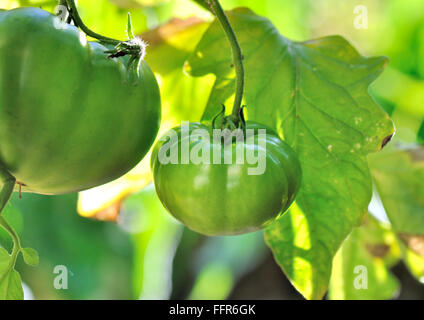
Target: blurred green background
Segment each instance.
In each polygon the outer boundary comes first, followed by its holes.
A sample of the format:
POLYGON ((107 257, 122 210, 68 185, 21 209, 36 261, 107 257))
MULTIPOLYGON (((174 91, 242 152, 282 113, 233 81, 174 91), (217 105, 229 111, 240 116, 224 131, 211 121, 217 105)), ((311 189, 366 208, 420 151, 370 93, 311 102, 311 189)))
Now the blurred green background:
MULTIPOLYGON (((118 223, 100 222, 80 217, 76 212, 78 194, 52 197, 24 194, 21 200, 15 194, 5 213, 22 235, 22 243, 36 248, 40 255, 40 266, 35 268, 27 267, 19 260, 18 268, 25 284, 26 299, 166 299, 171 298, 188 299, 300 299, 272 258, 270 251, 265 245, 262 232, 236 237, 205 238, 184 228, 166 213, 156 196, 153 187, 149 187, 129 197, 124 201, 118 223), (61 283, 65 288, 55 288, 55 282, 60 277, 67 276, 67 283, 61 283), (66 275, 58 273, 57 266, 65 266, 66 275)), ((393 118, 397 128, 397 138, 405 142, 424 143, 424 0, 369 0, 365 1, 345 0, 221 0, 225 10, 243 5, 270 19, 286 37, 299 41, 338 33, 353 43, 363 55, 385 55, 391 59, 389 67, 371 89, 373 95, 393 118), (366 24, 358 20, 360 5, 365 5, 368 20, 366 24)), ((135 32, 139 35, 176 17, 183 19, 194 16, 210 21, 210 14, 190 0, 79 0, 78 4, 85 23, 100 33, 111 37, 125 38, 126 13, 131 11, 135 32)), ((424 286, 413 278, 402 264, 397 264, 393 270, 400 280, 402 288, 398 298, 424 299, 424 286)), ((181 110, 191 109, 193 100, 178 97, 178 91, 162 89, 164 105, 178 101, 181 110)), ((1 1, 0 8, 11 8, 21 5, 30 5, 53 10, 55 1, 1 1)), ((0 233, 0 241, 7 249, 11 245, 6 237, 0 233)))

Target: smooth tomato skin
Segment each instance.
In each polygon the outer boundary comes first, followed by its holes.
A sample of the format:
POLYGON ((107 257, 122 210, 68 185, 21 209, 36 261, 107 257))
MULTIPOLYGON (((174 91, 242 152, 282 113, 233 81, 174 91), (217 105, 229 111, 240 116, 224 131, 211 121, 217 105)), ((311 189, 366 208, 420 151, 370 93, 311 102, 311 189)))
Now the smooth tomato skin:
MULTIPOLYGON (((246 164, 215 164, 181 164, 162 164, 159 160, 159 149, 168 141, 162 138, 154 148, 152 155, 152 167, 156 191, 165 208, 178 220, 194 231, 210 236, 229 235, 234 235, 257 231, 264 228, 286 211, 293 201, 301 183, 301 168, 296 154, 286 143, 282 141, 274 131, 260 124, 252 122, 247 122, 247 129, 267 129, 267 134, 265 139, 266 147, 266 169, 263 175, 248 175, 248 168, 253 166, 246 164)), ((198 129, 212 130, 209 125, 200 123, 191 123, 189 132, 198 129)), ((184 142, 181 133, 181 127, 173 128, 178 134, 179 151, 184 142)), ((257 143, 246 142, 244 148, 257 148, 257 143)), ((211 154, 214 147, 212 142, 207 141, 211 154)), ((234 145, 231 150, 235 159, 235 149, 234 145)), ((191 151, 195 144, 189 144, 191 151)))
POLYGON ((157 82, 148 65, 143 61, 140 67, 140 77, 137 84, 129 82, 124 58, 108 59, 104 51, 108 49, 98 43, 87 42, 85 35, 73 26, 61 23, 54 15, 37 8, 20 8, 0 13, 0 165, 11 173, 23 187, 23 191, 45 194, 61 194, 79 191, 101 185, 120 177, 134 167, 148 152, 158 132, 160 120, 160 96, 157 82))

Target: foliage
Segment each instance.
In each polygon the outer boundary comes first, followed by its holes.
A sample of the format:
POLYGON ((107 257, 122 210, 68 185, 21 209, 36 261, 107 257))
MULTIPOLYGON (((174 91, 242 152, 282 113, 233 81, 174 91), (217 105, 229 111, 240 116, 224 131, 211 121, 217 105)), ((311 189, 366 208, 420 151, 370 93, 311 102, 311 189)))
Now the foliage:
MULTIPOLYGON (((422 108, 424 81, 422 54, 424 50, 424 11, 420 0, 369 1, 367 5, 374 20, 365 33, 352 27, 354 1, 327 0, 316 6, 313 0, 291 1, 222 0, 225 8, 246 7, 227 11, 243 50, 246 73, 245 101, 248 118, 274 128, 299 155, 305 177, 300 193, 290 211, 265 231, 265 243, 262 233, 230 238, 206 238, 185 229, 167 216, 151 186, 140 192, 152 179, 146 159, 132 173, 114 183, 83 193, 80 199, 80 212, 90 202, 86 216, 98 217, 111 210, 116 214, 121 209, 120 227, 84 220, 74 215, 76 198, 72 196, 46 198, 25 194, 22 201, 15 194, 7 216, 26 242, 40 250, 40 267, 30 269, 18 261, 17 268, 38 297, 73 298, 106 297, 100 290, 111 292, 118 288, 110 298, 159 298, 180 297, 225 299, 240 278, 261 262, 266 255, 266 242, 286 276, 306 299, 321 299, 328 292, 328 299, 392 299, 402 291, 402 285, 390 269, 401 261, 419 281, 424 278, 424 150, 420 145, 424 140, 424 115, 422 108), (66 292, 43 288, 42 279, 52 280, 51 269, 59 263, 72 266, 77 286, 66 292), (357 289, 358 265, 367 269, 367 290, 357 289), (368 207, 373 194, 385 207, 377 213, 368 207), (138 229, 126 229, 125 219, 129 215, 135 219, 138 229), (115 282, 102 283, 106 274, 119 274, 115 282), (392 119, 396 127, 396 138, 380 151, 394 132, 392 119), (391 61, 384 57, 365 58, 359 52, 372 56, 386 54, 391 61), (214 292, 206 290, 216 283, 220 284, 214 292), (375 218, 387 214, 385 223, 375 218), (344 36, 327 36, 331 31, 344 36), (388 34, 381 38, 382 30, 388 34), (51 233, 44 239, 47 229, 51 233)), ((190 1, 140 0, 90 1, 78 1, 83 19, 100 33, 125 39, 126 12, 131 12, 135 29, 149 44, 146 60, 159 79, 163 106, 162 132, 182 121, 208 120, 220 111, 222 102, 229 106, 234 98, 234 75, 229 46, 222 30, 208 11, 190 1)), ((5 290, 9 284, 18 289, 20 281, 17 272, 4 273, 6 281, 0 283, 0 294, 8 298, 23 298, 21 290, 5 290)), ((0 271, 7 268, 11 243, 7 235, 0 231, 0 271)), ((22 251, 25 260, 32 265, 37 259, 30 249, 22 251)), ((0 7, 9 8, 18 4, 1 0, 0 7)), ((21 1, 21 5, 39 5, 42 1, 21 1)), ((53 11, 53 4, 44 7, 53 11)))

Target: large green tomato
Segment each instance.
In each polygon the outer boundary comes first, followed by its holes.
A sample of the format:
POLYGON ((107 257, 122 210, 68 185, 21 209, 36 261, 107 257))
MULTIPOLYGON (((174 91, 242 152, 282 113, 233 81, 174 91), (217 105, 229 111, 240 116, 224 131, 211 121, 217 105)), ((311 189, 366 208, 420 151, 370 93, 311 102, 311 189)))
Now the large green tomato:
POLYGON ((224 142, 211 138, 198 139, 196 132, 201 129, 211 132, 211 125, 192 122, 186 130, 189 134, 182 134, 182 127, 173 129, 179 139, 173 139, 171 134, 167 133, 155 146, 152 155, 152 167, 157 194, 165 207, 174 217, 193 230, 206 235, 232 235, 256 231, 265 227, 286 211, 293 201, 301 184, 301 168, 295 152, 271 129, 255 122, 247 122, 246 129, 256 130, 252 140, 246 139, 240 147, 233 141, 226 150, 224 142), (264 170, 253 173, 248 171, 258 166, 252 162, 244 161, 237 162, 237 148, 241 148, 244 154, 253 150, 259 155, 258 149, 262 151, 263 161, 266 165, 264 170), (219 164, 213 161, 193 161, 192 154, 210 153, 210 160, 218 149, 219 164), (177 150, 180 154, 177 162, 171 160, 171 153, 177 150), (182 162, 184 149, 189 149, 189 161, 182 162), (266 135, 259 135, 259 129, 266 129, 266 135), (226 155, 231 157, 234 161, 225 160, 226 155))
POLYGON ((87 42, 85 35, 72 25, 62 23, 53 15, 38 8, 20 8, 13 10, 0 12, 0 165, 16 178, 23 191, 46 194, 59 194, 79 191, 100 185, 120 177, 134 167, 146 154, 153 143, 158 131, 160 120, 160 98, 158 85, 152 72, 144 61, 140 64, 138 82, 129 81, 125 58, 108 59, 104 52, 107 48, 98 43, 87 42))

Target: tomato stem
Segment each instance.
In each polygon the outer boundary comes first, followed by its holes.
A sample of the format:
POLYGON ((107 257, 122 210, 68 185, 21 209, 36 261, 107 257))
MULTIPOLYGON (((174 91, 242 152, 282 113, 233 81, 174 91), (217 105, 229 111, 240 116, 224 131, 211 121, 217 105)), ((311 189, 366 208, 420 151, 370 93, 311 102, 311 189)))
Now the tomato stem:
POLYGON ((210 10, 217 18, 225 32, 229 42, 231 46, 233 57, 233 63, 235 68, 236 74, 236 93, 232 115, 233 117, 238 119, 242 109, 242 105, 241 107, 244 91, 244 87, 245 83, 244 74, 243 56, 241 48, 234 30, 231 25, 228 18, 218 0, 205 0, 210 10))
POLYGON ((101 35, 93 31, 86 26, 82 20, 78 12, 77 7, 74 0, 65 0, 66 3, 68 8, 69 8, 70 14, 75 23, 83 32, 89 36, 99 40, 106 43, 114 45, 117 45, 123 41, 116 40, 108 37, 106 37, 101 35))

